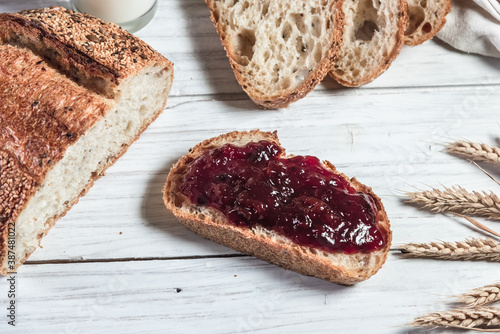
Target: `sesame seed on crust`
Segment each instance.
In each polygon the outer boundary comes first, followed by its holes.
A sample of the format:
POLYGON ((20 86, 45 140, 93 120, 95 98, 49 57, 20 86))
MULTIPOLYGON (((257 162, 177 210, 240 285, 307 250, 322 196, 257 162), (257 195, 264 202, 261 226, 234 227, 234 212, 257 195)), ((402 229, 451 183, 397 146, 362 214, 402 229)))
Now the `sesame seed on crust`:
POLYGON ((129 33, 113 23, 108 23, 86 14, 74 12, 65 8, 54 6, 55 7, 23 11, 16 14, 5 13, 0 15, 0 39, 7 43, 15 43, 16 36, 21 35, 30 40, 36 48, 40 49, 46 46, 50 49, 57 50, 55 62, 66 72, 78 70, 80 75, 102 78, 112 88, 103 93, 109 97, 113 97, 116 88, 123 79, 137 73, 145 67, 158 63, 163 64, 167 67, 173 65, 168 60, 144 42, 129 33))

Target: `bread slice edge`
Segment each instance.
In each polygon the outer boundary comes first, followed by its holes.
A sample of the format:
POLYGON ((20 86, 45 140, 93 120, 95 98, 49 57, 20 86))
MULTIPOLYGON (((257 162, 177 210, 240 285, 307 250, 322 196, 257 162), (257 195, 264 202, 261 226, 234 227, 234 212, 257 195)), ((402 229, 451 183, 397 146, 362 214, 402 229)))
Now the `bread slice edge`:
MULTIPOLYGON (((400 53, 405 41, 405 37, 404 33, 408 23, 407 8, 407 0, 399 0, 400 10, 395 16, 398 23, 398 29, 396 37, 396 42, 390 52, 385 58, 375 69, 370 72, 370 74, 356 80, 346 80, 346 76, 338 74, 333 66, 328 74, 340 84, 346 87, 358 87, 370 83, 384 73, 390 66, 400 53)), ((340 48, 339 53, 340 57, 342 53, 342 48, 347 47, 344 37, 343 39, 343 43, 340 48)), ((344 22, 344 24, 348 24, 348 22, 344 22)), ((343 20, 346 21, 347 17, 343 20)))
POLYGON ((452 0, 443 0, 444 4, 437 10, 430 10, 428 2, 426 8, 421 7, 420 3, 415 5, 413 0, 408 0, 408 13, 409 17, 408 28, 413 30, 411 32, 407 31, 405 33, 405 45, 414 47, 421 44, 431 39, 443 28, 446 23, 446 16, 452 11, 452 0), (422 22, 417 26, 415 19, 412 15, 412 7, 415 7, 423 11, 425 16, 422 22), (435 17, 431 26, 431 30, 427 32, 423 31, 424 27, 426 23, 430 24, 428 15, 434 15, 435 17))

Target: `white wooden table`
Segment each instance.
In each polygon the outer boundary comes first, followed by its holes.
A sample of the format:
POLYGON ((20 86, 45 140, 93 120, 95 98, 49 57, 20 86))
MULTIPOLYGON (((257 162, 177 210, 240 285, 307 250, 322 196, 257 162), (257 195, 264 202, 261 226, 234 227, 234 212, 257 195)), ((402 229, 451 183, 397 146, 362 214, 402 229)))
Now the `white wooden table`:
MULTIPOLYGON (((442 143, 463 138, 499 145, 500 128, 500 60, 461 53, 436 40, 414 48, 405 47, 390 69, 373 83, 358 89, 344 89, 328 78, 307 97, 283 110, 269 111, 258 109, 247 97, 236 82, 203 0, 160 0, 158 11, 152 23, 136 34, 175 63, 175 81, 164 113, 90 191, 43 239, 42 246, 18 272, 16 329, 6 324, 7 283, 4 277, 0 283, 0 333, 233 333, 243 331, 274 333, 424 333, 404 325, 415 317, 431 311, 448 309, 452 295, 498 280, 500 272, 499 264, 482 262, 447 262, 431 260, 404 259, 392 252, 379 274, 353 287, 345 287, 290 272, 203 239, 183 227, 163 206, 161 190, 170 166, 191 147, 202 140, 230 131, 251 129, 276 130, 289 153, 314 155, 333 162, 339 170, 371 186, 382 198, 391 219, 395 246, 408 241, 460 240, 481 234, 456 218, 432 214, 404 204, 400 196, 403 191, 434 186, 459 184, 470 190, 499 190, 495 184, 468 162, 442 152, 442 143)), ((60 4, 68 7, 67 1, 25 0, 2 0, 0 13, 60 4)), ((488 226, 500 231, 500 223, 486 222, 488 226)), ((489 170, 500 177, 500 169, 489 170)))

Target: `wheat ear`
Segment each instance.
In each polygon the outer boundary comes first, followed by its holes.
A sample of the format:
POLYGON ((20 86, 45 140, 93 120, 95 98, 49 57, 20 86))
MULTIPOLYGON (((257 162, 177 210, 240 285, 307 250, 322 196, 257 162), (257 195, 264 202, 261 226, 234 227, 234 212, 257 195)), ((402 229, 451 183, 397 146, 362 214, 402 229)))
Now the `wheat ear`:
POLYGON ((479 331, 500 332, 500 309, 488 307, 478 307, 476 308, 465 308, 433 313, 423 316, 414 319, 410 325, 417 327, 451 327, 469 329, 479 331))
POLYGON ((422 257, 439 259, 444 260, 486 260, 496 262, 500 262, 500 244, 492 239, 488 238, 471 238, 461 242, 442 242, 420 243, 411 243, 405 244, 400 247, 402 253, 407 256, 414 257, 422 257))
POLYGON ((495 164, 500 164, 500 148, 496 147, 492 147, 486 144, 480 143, 475 143, 467 141, 457 141, 446 146, 446 150, 450 153, 463 156, 472 160, 485 162, 495 164))
POLYGON ((459 186, 455 186, 451 188, 445 187, 444 190, 436 189, 418 192, 410 192, 406 194, 410 198, 407 202, 423 205, 424 208, 429 208, 433 211, 438 212, 450 211, 468 215, 478 215, 493 219, 500 220, 500 198, 492 192, 484 192, 480 193, 475 191, 471 193, 459 186))
POLYGON ((488 285, 482 287, 476 288, 463 294, 457 296, 460 302, 467 304, 467 306, 471 307, 480 306, 496 302, 500 300, 500 283, 496 283, 488 285))

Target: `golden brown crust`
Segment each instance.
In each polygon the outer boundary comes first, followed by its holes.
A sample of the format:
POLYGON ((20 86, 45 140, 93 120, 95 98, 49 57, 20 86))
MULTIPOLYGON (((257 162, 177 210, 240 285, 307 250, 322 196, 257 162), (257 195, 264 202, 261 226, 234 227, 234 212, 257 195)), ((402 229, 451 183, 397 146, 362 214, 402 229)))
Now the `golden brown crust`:
POLYGON ((236 78, 241 87, 256 104, 266 109, 274 109, 287 107, 291 103, 296 101, 306 96, 309 92, 313 90, 316 85, 320 83, 327 74, 338 56, 339 50, 342 40, 342 31, 344 15, 341 9, 343 0, 337 0, 335 7, 335 27, 328 56, 320 62, 314 71, 298 88, 290 89, 285 93, 278 95, 270 95, 262 98, 260 93, 255 92, 248 86, 246 81, 242 74, 242 66, 236 61, 237 57, 235 55, 232 47, 225 35, 215 10, 214 0, 205 0, 211 12, 211 19, 219 35, 236 78))
MULTIPOLYGON (((287 238, 279 236, 280 241, 265 235, 273 233, 262 229, 265 233, 258 233, 253 229, 241 228, 229 223, 223 214, 212 208, 194 205, 180 192, 179 188, 182 177, 187 171, 190 163, 204 152, 221 146, 228 143, 240 146, 252 141, 266 140, 279 144, 276 132, 271 133, 255 130, 248 132, 233 132, 209 139, 195 146, 172 167, 163 190, 165 205, 184 224, 190 229, 204 237, 244 253, 252 255, 264 260, 305 275, 315 276, 332 282, 349 285, 367 279, 378 271, 386 260, 392 238, 389 221, 384 208, 379 198, 373 193, 372 189, 360 183, 353 177, 350 181, 352 186, 356 189, 371 195, 375 201, 378 209, 379 226, 387 241, 383 249, 373 253, 352 255, 353 260, 363 264, 357 269, 344 267, 334 261, 349 255, 339 254, 330 254, 326 257, 321 255, 321 251, 312 251, 308 248, 296 245, 287 238), (185 208, 190 207, 191 211, 185 208)), ((324 166, 338 173, 332 164, 325 161, 324 166)), ((339 174, 347 180, 350 180, 343 174, 339 174)))
POLYGON ((109 97, 114 96, 114 90, 122 80, 137 73, 145 67, 160 63, 167 67, 173 65, 169 61, 144 42, 112 23, 108 23, 86 14, 79 13, 60 7, 52 7, 33 10, 28 10, 15 14, 4 13, 0 15, 0 39, 5 43, 19 43, 19 35, 23 37, 22 43, 36 52, 45 48, 55 51, 56 60, 51 62, 67 73, 77 70, 79 75, 101 78, 108 82, 112 90, 104 92, 109 97), (33 45, 29 46, 24 42, 27 37, 33 45))
POLYGON ((110 107, 108 101, 85 90, 47 66, 43 60, 31 52, 8 45, 0 45, 0 127, 0 177, 2 204, 0 204, 0 224, 1 236, 0 263, 4 263, 5 249, 9 224, 13 223, 38 188, 47 172, 62 158, 67 148, 75 142, 83 133, 100 119, 110 107))
MULTIPOLYGON (((445 4, 440 8, 432 13, 435 17, 431 29, 427 32, 423 31, 423 29, 421 33, 415 33, 415 31, 423 22, 418 23, 413 21, 410 17, 408 27, 412 29, 412 32, 405 33, 405 39, 404 44, 408 46, 415 46, 421 44, 426 41, 431 39, 443 28, 446 23, 446 15, 451 11, 452 7, 452 0, 446 0, 445 4)), ((409 12, 410 7, 406 8, 409 12)))
MULTIPOLYGON (((2 245, 2 250, 0 250, 0 259, 2 264, 5 254, 3 248, 7 248, 8 244, 7 242, 8 238, 9 228, 14 228, 14 222, 17 216, 39 185, 31 176, 26 173, 17 160, 17 159, 7 152, 0 150, 0 245, 2 245)), ((7 274, 7 272, 4 273, 2 267, 2 274, 7 274)))
POLYGON ((104 116, 105 112, 110 108, 110 104, 104 99, 87 91, 46 65, 42 59, 31 52, 8 45, 0 45, 0 102, 0 149, 11 153, 35 180, 40 181, 46 173, 55 163, 61 159, 67 147, 73 143, 88 129, 104 116))
MULTIPOLYGON (((60 7, 26 11, 17 14, 0 14, 0 200, 0 263, 5 264, 8 224, 13 223, 36 191, 48 172, 64 155, 67 149, 113 108, 114 100, 96 94, 83 85, 78 85, 78 76, 98 76, 109 81, 115 89, 121 81, 147 67, 159 64, 172 70, 173 64, 141 41, 113 24, 105 23, 87 15, 75 13, 60 7), (92 39, 89 32, 101 32, 98 41, 85 42, 85 39, 92 39), (50 57, 53 53, 58 55, 55 59, 50 57)), ((115 156, 110 158, 103 169, 94 174, 80 196, 85 194, 97 178, 120 157, 148 126, 150 122, 143 126, 137 135, 115 156)), ((65 212, 47 222, 45 231, 38 236, 39 241, 55 223, 79 200, 76 198, 65 206, 65 212)), ((166 100, 163 107, 157 111, 151 122, 161 113, 165 106, 166 100)), ((0 267, 0 274, 7 274, 7 268, 0 267)), ((23 263, 29 255, 19 265, 23 263)))
POLYGON ((397 16, 398 18, 398 27, 397 38, 396 43, 391 51, 387 56, 385 62, 369 76, 360 79, 355 81, 346 81, 342 75, 337 74, 334 68, 329 72, 330 76, 339 83, 344 86, 349 87, 358 87, 370 83, 378 77, 388 69, 392 63, 398 56, 404 44, 405 40, 405 30, 407 26, 408 22, 407 8, 407 4, 406 0, 400 0, 400 10, 397 16))

